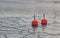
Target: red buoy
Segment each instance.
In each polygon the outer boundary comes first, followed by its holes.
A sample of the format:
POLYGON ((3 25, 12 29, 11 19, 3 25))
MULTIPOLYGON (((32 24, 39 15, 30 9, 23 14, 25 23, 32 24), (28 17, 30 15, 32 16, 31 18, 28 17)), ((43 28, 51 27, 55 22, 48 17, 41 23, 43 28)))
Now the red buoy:
POLYGON ((47 22, 48 22, 46 18, 45 20, 45 14, 43 14, 43 19, 41 20, 41 24, 43 27, 47 26, 47 22))
POLYGON ((47 26, 47 19, 42 19, 41 21, 41 25, 45 26, 46 24, 47 26))
POLYGON ((32 22, 32 26, 33 28, 37 28, 38 26, 38 21, 37 20, 33 20, 32 22))

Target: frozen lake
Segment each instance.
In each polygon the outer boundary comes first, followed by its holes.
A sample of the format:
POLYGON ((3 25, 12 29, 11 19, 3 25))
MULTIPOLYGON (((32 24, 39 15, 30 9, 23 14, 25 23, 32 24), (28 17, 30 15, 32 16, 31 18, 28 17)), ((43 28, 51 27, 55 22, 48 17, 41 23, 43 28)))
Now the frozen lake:
MULTIPOLYGON (((49 19, 50 17, 48 17, 47 16, 49 23, 47 27, 44 32, 44 35, 42 37, 42 31, 41 26, 40 28, 39 26, 37 31, 34 36, 33 33, 32 35, 33 31, 31 25, 31 21, 33 20, 33 16, 26 16, 28 17, 22 16, 24 17, 20 16, 22 17, 0 17, 0 38, 38 38, 38 32, 40 32, 40 34, 41 38, 59 38, 60 36, 60 28, 59 30, 60 26, 60 22, 57 20, 56 20, 53 18, 51 16, 51 19, 49 19), (53 21, 52 22, 52 20, 53 20, 53 21)), ((41 17, 36 16, 36 20, 37 18, 40 22, 41 19, 41 17)), ((39 24, 40 27, 40 23, 39 24)))
POLYGON ((60 38, 60 0, 52 0, 54 1, 50 0, 0 0, 0 38, 60 38), (34 11, 36 14, 36 18, 39 22, 39 26, 41 26, 40 21, 42 18, 43 13, 47 14, 46 15, 47 20, 48 18, 48 24, 46 29, 45 30, 43 35, 42 36, 42 31, 41 27, 38 27, 38 29, 35 35, 32 34, 33 32, 31 25, 31 21, 33 20, 34 11), (40 37, 38 37, 38 31, 40 33, 40 37))

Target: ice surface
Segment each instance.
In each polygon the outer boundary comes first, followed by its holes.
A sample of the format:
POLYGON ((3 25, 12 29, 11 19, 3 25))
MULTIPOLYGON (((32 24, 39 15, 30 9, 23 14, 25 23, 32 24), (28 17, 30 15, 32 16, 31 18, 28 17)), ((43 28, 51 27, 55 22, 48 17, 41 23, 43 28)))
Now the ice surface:
MULTIPOLYGON (((32 21, 33 17, 31 16, 31 17, 24 17, 24 16, 23 17, 0 17, 0 36, 1 38, 39 38, 38 35, 39 34, 40 38, 44 37, 43 38, 50 38, 53 37, 53 38, 56 38, 56 37, 59 38, 60 35, 60 29, 59 29, 60 27, 59 26, 60 24, 59 23, 56 23, 56 24, 52 22, 52 23, 49 22, 50 23, 50 25, 48 24, 47 28, 45 29, 45 31, 44 31, 44 36, 42 32, 42 30, 41 27, 40 27, 37 29, 38 31, 36 31, 35 35, 33 35, 33 31, 31 26, 31 21, 32 21), (19 18, 20 18, 20 21, 19 18), (18 18, 18 19, 17 18, 18 18), (42 35, 43 35, 43 36, 42 35)), ((36 17, 36 19, 39 19, 36 17)), ((40 25, 40 22, 39 25, 40 25)), ((47 18, 49 18, 47 17, 47 18)), ((52 19, 51 19, 52 20, 52 19)))
POLYGON ((0 0, 0 38, 60 38, 60 0, 0 0), (36 14, 36 18, 39 22, 39 26, 36 32, 34 33, 36 34, 33 34, 33 30, 31 26, 31 22, 33 19, 34 11, 36 14), (40 21, 42 18, 44 12, 46 15, 47 20, 48 18, 48 23, 47 28, 45 28, 44 32, 42 32, 41 23, 40 25, 40 21))

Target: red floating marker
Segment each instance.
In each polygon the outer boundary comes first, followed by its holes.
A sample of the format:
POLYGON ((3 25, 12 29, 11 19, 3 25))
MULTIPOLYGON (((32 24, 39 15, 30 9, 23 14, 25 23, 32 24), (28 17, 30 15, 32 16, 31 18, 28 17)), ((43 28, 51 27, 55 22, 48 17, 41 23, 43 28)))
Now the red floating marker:
POLYGON ((32 26, 33 28, 37 28, 38 26, 38 22, 35 18, 35 12, 34 14, 34 20, 32 22, 32 26))
POLYGON ((42 19, 41 22, 41 24, 43 27, 47 25, 47 19, 42 19))
POLYGON ((32 26, 33 28, 37 28, 38 26, 38 21, 37 20, 33 20, 32 22, 32 26))
POLYGON ((47 26, 47 19, 45 19, 45 14, 43 14, 43 19, 41 20, 41 24, 43 27, 47 26))

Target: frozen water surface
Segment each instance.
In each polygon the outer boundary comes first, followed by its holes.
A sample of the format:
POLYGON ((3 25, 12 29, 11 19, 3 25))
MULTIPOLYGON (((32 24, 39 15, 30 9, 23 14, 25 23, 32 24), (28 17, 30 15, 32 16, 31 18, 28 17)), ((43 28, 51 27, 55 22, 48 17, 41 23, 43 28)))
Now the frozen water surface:
POLYGON ((60 0, 0 0, 0 38, 60 38, 60 0), (47 20, 48 18, 48 23, 47 27, 44 32, 43 34, 42 31, 41 27, 38 27, 38 28, 34 35, 33 36, 33 31, 31 26, 31 22, 33 19, 34 11, 36 14, 36 18, 39 22, 39 26, 41 26, 40 21, 42 18, 43 13, 47 14, 46 15, 47 20))

